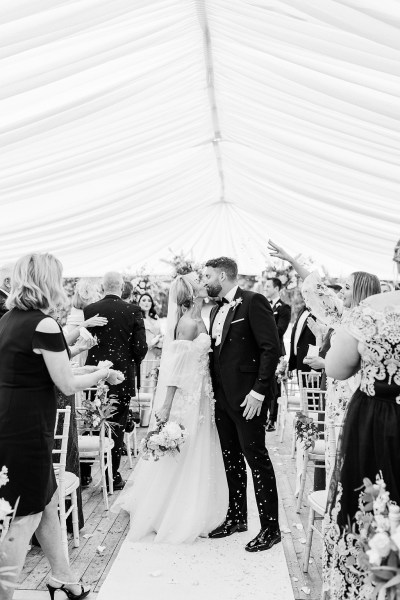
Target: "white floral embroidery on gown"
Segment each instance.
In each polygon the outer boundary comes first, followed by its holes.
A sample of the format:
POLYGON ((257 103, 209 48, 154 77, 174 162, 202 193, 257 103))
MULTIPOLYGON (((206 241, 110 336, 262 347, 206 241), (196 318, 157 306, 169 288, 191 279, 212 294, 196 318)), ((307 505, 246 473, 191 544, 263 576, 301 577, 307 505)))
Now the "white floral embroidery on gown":
MULTIPOLYGON (((163 356, 155 404, 155 408, 162 405, 167 385, 177 387, 169 420, 184 425, 190 435, 177 457, 165 456, 156 462, 140 459, 124 490, 112 508, 113 513, 121 507, 130 513, 130 528, 128 539, 136 541, 156 531, 155 542, 176 543, 191 543, 199 536, 205 536, 224 521, 228 507, 228 490, 222 454, 214 417, 214 401, 209 370, 210 337, 202 332, 194 341, 178 340, 171 342, 163 356)), ((149 428, 154 425, 154 416, 149 428)))
MULTIPOLYGON (((325 325, 336 330, 347 321, 348 312, 344 307, 342 301, 332 289, 327 287, 322 281, 318 272, 314 271, 303 281, 302 292, 306 305, 314 316, 325 325)), ((358 373, 348 379, 340 381, 327 377, 326 412, 326 423, 330 422, 334 425, 337 439, 338 438, 348 403, 352 396, 359 386, 360 378, 358 373)), ((325 430, 326 449, 325 456, 327 474, 331 472, 332 467, 329 451, 329 428, 325 430)))

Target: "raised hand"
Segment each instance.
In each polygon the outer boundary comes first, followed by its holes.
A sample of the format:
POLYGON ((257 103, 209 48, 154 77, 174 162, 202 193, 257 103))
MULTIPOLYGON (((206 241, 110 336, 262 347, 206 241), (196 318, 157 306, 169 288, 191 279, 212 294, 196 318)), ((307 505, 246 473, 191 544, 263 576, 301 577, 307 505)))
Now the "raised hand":
POLYGON ((292 261, 292 257, 281 247, 276 244, 270 240, 268 242, 268 248, 269 252, 272 257, 277 258, 290 262, 292 261))
POLYGON ((123 374, 119 371, 110 368, 110 372, 109 376, 106 381, 111 385, 117 385, 121 383, 125 378, 123 374))

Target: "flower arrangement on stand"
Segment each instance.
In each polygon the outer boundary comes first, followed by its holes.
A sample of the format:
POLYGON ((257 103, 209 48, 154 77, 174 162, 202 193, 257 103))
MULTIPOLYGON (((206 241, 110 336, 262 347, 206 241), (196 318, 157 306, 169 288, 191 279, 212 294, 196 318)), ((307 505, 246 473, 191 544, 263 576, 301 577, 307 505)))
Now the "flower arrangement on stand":
POLYGON ((303 444, 304 448, 307 449, 313 448, 318 438, 319 432, 318 424, 311 418, 307 416, 301 411, 297 411, 295 415, 295 431, 296 439, 303 444))
MULTIPOLYGON (((2 553, 1 548, 1 544, 7 533, 9 526, 18 506, 18 500, 13 509, 8 501, 3 498, 0 498, 0 559, 2 553)), ((15 583, 9 580, 17 571, 17 567, 11 566, 6 566, 4 567, 0 567, 0 588, 15 587, 15 583)), ((9 481, 7 467, 3 466, 0 472, 0 487, 5 486, 9 481)))
POLYGON ((364 479, 363 491, 359 495, 359 510, 356 514, 356 521, 358 533, 355 533, 361 548, 360 562, 368 573, 369 578, 374 586, 374 592, 373 599, 382 600, 400 600, 400 508, 396 503, 392 502, 381 474, 376 477, 375 485, 368 478, 364 479))
POLYGON ((275 372, 276 378, 278 383, 281 384, 287 384, 288 378, 288 363, 285 357, 281 356, 275 372))
MULTIPOLYGON (((76 409, 82 420, 83 429, 101 429, 104 424, 106 423, 112 428, 114 424, 109 420, 116 411, 115 405, 119 402, 116 400, 108 397, 108 386, 104 381, 100 381, 97 385, 97 388, 94 397, 83 395, 81 409, 76 409)), ((112 366, 112 361, 101 361, 97 364, 99 368, 108 368, 112 366)))
POLYGON ((140 446, 140 451, 141 457, 145 460, 152 460, 157 461, 162 457, 166 455, 175 456, 180 452, 180 448, 185 442, 187 440, 188 434, 183 425, 173 422, 168 422, 159 425, 156 429, 149 432, 144 439, 142 439, 140 446))

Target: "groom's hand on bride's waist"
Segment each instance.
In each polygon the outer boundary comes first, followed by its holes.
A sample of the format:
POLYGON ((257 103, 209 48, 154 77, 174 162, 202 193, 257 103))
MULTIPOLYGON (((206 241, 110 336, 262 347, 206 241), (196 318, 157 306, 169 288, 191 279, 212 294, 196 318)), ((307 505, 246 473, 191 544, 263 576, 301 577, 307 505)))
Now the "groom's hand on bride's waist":
POLYGON ((262 400, 256 399, 250 392, 245 398, 244 402, 239 406, 244 407, 243 416, 248 420, 252 419, 255 416, 259 416, 261 412, 262 404, 262 400))

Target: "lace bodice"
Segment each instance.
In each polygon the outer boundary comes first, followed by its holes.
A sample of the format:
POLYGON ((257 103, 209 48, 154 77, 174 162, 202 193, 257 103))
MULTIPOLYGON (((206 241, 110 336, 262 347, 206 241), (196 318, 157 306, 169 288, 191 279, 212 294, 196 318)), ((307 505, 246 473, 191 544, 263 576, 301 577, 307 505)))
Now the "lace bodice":
POLYGON ((388 305, 382 310, 376 310, 366 300, 352 310, 347 321, 346 326, 351 335, 359 341, 358 347, 361 358, 361 390, 371 396, 375 396, 375 381, 383 382, 395 386, 400 386, 400 305, 392 306, 388 305))

